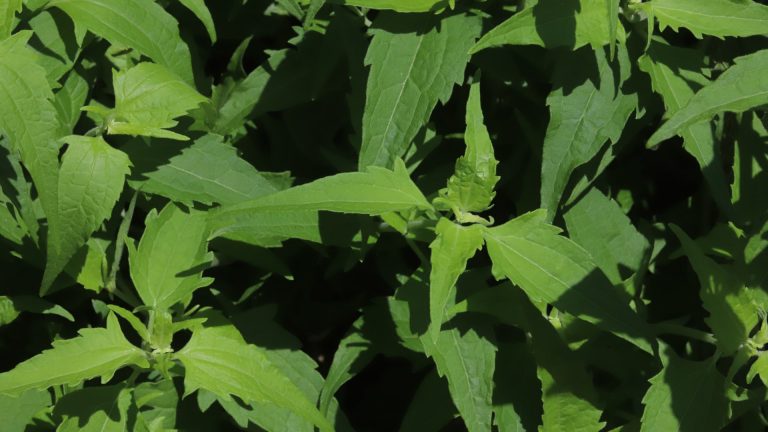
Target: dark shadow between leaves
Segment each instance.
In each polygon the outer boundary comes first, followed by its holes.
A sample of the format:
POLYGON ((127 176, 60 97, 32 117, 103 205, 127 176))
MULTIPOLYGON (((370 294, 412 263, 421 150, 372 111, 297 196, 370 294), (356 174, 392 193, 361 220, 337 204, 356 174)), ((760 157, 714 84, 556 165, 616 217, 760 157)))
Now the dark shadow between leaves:
POLYGON ((535 21, 536 31, 544 43, 545 47, 565 47, 569 49, 575 48, 576 40, 576 15, 581 9, 579 0, 540 0, 538 4, 533 7, 533 16, 535 21))

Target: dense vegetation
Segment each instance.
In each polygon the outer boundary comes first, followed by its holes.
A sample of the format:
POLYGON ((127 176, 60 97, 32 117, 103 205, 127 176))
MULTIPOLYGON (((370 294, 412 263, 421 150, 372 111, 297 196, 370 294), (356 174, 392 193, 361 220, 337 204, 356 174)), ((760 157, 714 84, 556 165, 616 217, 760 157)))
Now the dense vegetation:
POLYGON ((768 1, 755 0, 0 0, 0 371, 0 429, 4 431, 219 431, 244 429, 277 432, 347 431, 652 432, 763 431, 768 425, 768 200, 768 1))

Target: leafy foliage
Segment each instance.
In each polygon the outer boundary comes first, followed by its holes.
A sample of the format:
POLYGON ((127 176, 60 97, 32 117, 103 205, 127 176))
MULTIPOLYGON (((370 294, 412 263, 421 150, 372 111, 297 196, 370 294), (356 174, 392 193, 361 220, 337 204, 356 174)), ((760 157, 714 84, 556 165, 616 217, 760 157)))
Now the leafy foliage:
POLYGON ((0 431, 94 431, 137 432, 251 430, 275 432, 421 431, 522 432, 693 431, 764 431, 768 388, 768 207, 765 201, 768 131, 768 1, 764 0, 267 0, 0 0, 0 270, 5 277, 0 288, 0 431))

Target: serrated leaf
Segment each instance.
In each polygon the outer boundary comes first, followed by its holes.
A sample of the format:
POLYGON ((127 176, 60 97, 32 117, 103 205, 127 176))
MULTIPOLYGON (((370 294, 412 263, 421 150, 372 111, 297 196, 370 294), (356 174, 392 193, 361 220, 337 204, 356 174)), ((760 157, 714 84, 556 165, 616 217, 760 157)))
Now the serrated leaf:
POLYGON ((556 379, 545 369, 539 367, 538 376, 542 384, 542 394, 543 408, 541 432, 590 432, 602 430, 605 424, 600 419, 602 412, 587 401, 560 387, 556 379))
POLYGON ((12 33, 16 14, 22 10, 22 0, 0 0, 0 41, 8 37, 12 33))
POLYGON ((749 335, 759 319, 757 306, 752 299, 748 290, 735 272, 722 267, 710 258, 706 256, 696 243, 675 225, 670 225, 670 229, 677 236, 697 275, 701 286, 700 295, 705 309, 709 312, 709 316, 705 320, 717 339, 718 346, 726 356, 734 353, 744 343, 749 339, 749 335))
POLYGON ((488 339, 487 333, 478 334, 478 327, 484 330, 488 330, 474 322, 471 328, 452 328, 440 331, 439 336, 433 341, 431 336, 427 335, 421 337, 426 353, 434 360, 439 374, 448 380, 450 394, 469 432, 491 431, 493 377, 495 368, 496 346, 494 340, 488 339))
MULTIPOLYGON (((541 177, 541 207, 549 210, 549 219, 553 220, 563 194, 573 171, 596 156, 607 140, 614 143, 619 139, 624 126, 636 104, 636 98, 619 91, 623 78, 617 76, 604 48, 595 51, 585 48, 561 58, 554 73, 555 89, 547 98, 547 104, 550 108, 550 118, 543 146, 541 177)), ((627 51, 620 45, 618 55, 619 67, 629 63, 627 51)))
POLYGON ((485 125, 481 106, 480 89, 479 82, 471 85, 466 111, 466 130, 465 134, 466 150, 464 155, 457 160, 454 173, 449 179, 447 188, 440 192, 439 203, 452 209, 459 219, 466 213, 484 211, 490 206, 495 195, 494 189, 499 178, 496 174, 496 167, 499 162, 495 159, 493 147, 489 134, 485 125))
POLYGON ((725 380, 715 367, 711 360, 698 362, 681 359, 670 350, 666 352, 667 361, 661 372, 649 380, 651 385, 643 399, 644 409, 641 424, 641 432, 652 432, 665 430, 685 432, 719 430, 724 426, 729 410, 728 401, 725 396, 725 380))
POLYGON ((129 249, 130 274, 139 295, 145 305, 160 310, 169 308, 178 302, 187 300, 195 290, 210 284, 212 280, 201 275, 212 258, 207 252, 207 242, 208 232, 204 213, 194 210, 185 210, 170 202, 158 213, 153 210, 147 217, 145 230, 137 248, 128 243, 129 249))
POLYGON ((768 68, 768 50, 762 50, 748 55, 735 58, 735 63, 714 81, 700 90, 680 109, 673 114, 648 140, 648 146, 654 146, 675 135, 682 133, 685 129, 699 122, 710 119, 716 114, 724 111, 740 113, 768 103, 768 75, 760 72, 768 68))
POLYGON ((363 119, 362 144, 357 167, 362 170, 371 165, 392 167, 396 159, 402 157, 421 127, 425 125, 438 101, 447 102, 454 86, 462 81, 466 65, 469 59, 467 51, 480 33, 480 17, 460 14, 443 18, 437 26, 432 18, 421 15, 399 15, 388 13, 377 16, 372 30, 373 36, 364 63, 370 66, 363 119))
POLYGON ((466 268, 467 262, 483 245, 482 227, 479 225, 461 226, 445 218, 441 218, 435 229, 437 237, 430 245, 431 253, 430 289, 430 325, 429 334, 435 342, 439 336, 440 331, 448 310, 452 307, 455 299, 455 285, 459 277, 466 268))
MULTIPOLYGON (((128 181, 135 188, 140 188, 141 192, 160 195, 177 202, 190 203, 194 201, 206 204, 233 204, 277 192, 280 190, 270 179, 261 174, 251 165, 237 155, 237 151, 233 146, 225 144, 221 136, 213 135, 206 135, 197 139, 190 145, 183 148, 180 154, 174 156, 158 167, 157 162, 152 156, 150 149, 137 142, 135 150, 130 153, 139 170, 144 169, 135 181, 128 181)), ((160 145, 165 149, 174 143, 154 143, 153 147, 160 145)))
POLYGON ((156 62, 165 66, 189 84, 194 83, 190 50, 180 37, 177 21, 157 3, 151 0, 53 0, 48 3, 48 7, 57 7, 69 15, 76 24, 113 43, 130 47, 147 56, 156 62))
POLYGON ((568 238, 558 235, 560 229, 545 223, 545 211, 537 210, 518 217, 500 226, 486 229, 484 235, 489 254, 493 262, 494 275, 498 278, 505 277, 522 288, 531 299, 548 303, 561 310, 616 334, 626 339, 646 351, 652 351, 646 339, 648 334, 647 325, 630 309, 628 296, 612 285, 590 257, 589 253, 568 238))
POLYGON ((619 284, 637 272, 643 271, 644 259, 650 248, 648 240, 638 232, 616 202, 602 194, 598 189, 592 189, 563 215, 571 239, 589 252, 596 263, 614 285, 619 284))
POLYGON ((307 399, 300 389, 273 364, 261 349, 256 346, 245 343, 242 339, 232 335, 230 328, 203 328, 194 332, 191 339, 184 348, 174 355, 185 366, 185 393, 189 394, 202 388, 228 400, 232 394, 246 401, 270 403, 290 410, 317 426, 323 431, 332 431, 333 427, 315 407, 314 402, 307 399))
POLYGON ((108 113, 106 123, 107 132, 111 134, 119 134, 140 135, 181 140, 189 139, 185 136, 166 130, 176 126, 178 122, 175 119, 185 114, 207 100, 194 89, 168 69, 158 64, 145 62, 122 72, 114 71, 113 83, 115 94, 115 108, 108 113))
POLYGON ((72 384, 96 377, 111 378, 115 371, 127 365, 136 365, 140 367, 150 367, 144 352, 126 340, 114 315, 109 315, 106 328, 84 328, 79 331, 79 336, 71 339, 55 341, 51 349, 46 350, 34 357, 21 363, 10 371, 0 374, 0 394, 18 395, 30 389, 51 387, 55 385, 72 384), (57 365, 53 369, 50 365, 57 365))
POLYGON ((210 38, 212 43, 216 43, 217 37, 215 26, 211 15, 206 5, 204 0, 179 0, 182 4, 194 14, 203 24, 210 38))
MULTIPOLYGON (((217 236, 236 229, 241 224, 252 224, 252 218, 261 217, 272 221, 272 215, 279 213, 291 217, 296 224, 303 225, 309 223, 316 211, 377 215, 394 211, 402 211, 414 208, 428 209, 432 207, 418 188, 411 180, 403 162, 399 159, 393 171, 379 167, 372 166, 365 172, 355 172, 343 173, 323 178, 270 195, 230 206, 223 206, 220 211, 211 213, 212 236, 217 236)), ((285 224, 290 225, 292 221, 288 220, 285 224)))
MULTIPOLYGON (((650 76, 653 88, 661 96, 667 110, 667 115, 674 114, 689 102, 695 91, 709 84, 709 80, 702 73, 704 62, 699 52, 684 48, 676 47, 654 42, 647 51, 638 61, 639 68, 650 76)), ((722 170, 719 166, 720 162, 716 150, 715 138, 708 122, 704 121, 687 127, 681 130, 685 148, 697 161, 717 203, 725 210, 729 210, 728 193, 728 183, 722 170)))
POLYGON ((129 172, 130 163, 126 154, 113 148, 100 137, 69 136, 63 139, 69 144, 61 162, 58 192, 58 213, 54 216, 59 222, 59 229, 49 234, 48 258, 40 292, 46 292, 55 279, 64 269, 69 261, 110 214, 122 191, 125 177, 129 172))
POLYGON ((57 401, 53 414, 58 424, 57 432, 122 432, 127 430, 129 422, 129 410, 133 401, 132 390, 121 383, 117 385, 83 388, 67 394, 57 401))
POLYGON ((692 32, 697 38, 701 39, 703 35, 710 35, 722 38, 730 36, 742 37, 768 34, 768 6, 749 0, 653 0, 635 5, 658 21, 661 32, 668 26, 677 32, 681 26, 692 32))
POLYGON ((384 10, 391 10, 399 12, 419 12, 440 11, 449 5, 449 1, 456 1, 454 0, 334 0, 335 3, 340 3, 346 5, 363 7, 371 9, 384 10))
POLYGON ((504 45, 536 45, 550 48, 563 46, 575 50, 585 45, 589 44, 596 48, 602 47, 610 42, 611 26, 606 0, 539 0, 537 3, 517 13, 485 34, 471 49, 472 54, 484 49, 504 45))

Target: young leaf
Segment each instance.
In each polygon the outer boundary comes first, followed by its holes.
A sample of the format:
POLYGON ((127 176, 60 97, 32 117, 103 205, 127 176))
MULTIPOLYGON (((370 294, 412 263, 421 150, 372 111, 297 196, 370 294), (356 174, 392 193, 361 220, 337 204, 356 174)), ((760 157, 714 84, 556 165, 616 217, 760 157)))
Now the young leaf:
POLYGON ((334 2, 352 6, 357 6, 371 9, 392 10, 399 12, 420 12, 439 11, 449 5, 449 1, 456 1, 454 0, 334 0, 334 2))
POLYGON ((697 38, 701 39, 703 35, 711 35, 721 38, 730 36, 743 37, 750 36, 765 35, 768 27, 768 6, 749 0, 654 0, 634 5, 647 13, 651 17, 655 17, 662 32, 667 26, 678 32, 681 26, 692 32, 697 38))
POLYGON ((207 231, 205 215, 195 210, 185 211, 170 202, 159 214, 154 210, 147 216, 146 228, 137 248, 128 242, 129 249, 130 273, 138 294, 145 305, 161 310, 169 308, 178 302, 187 300, 195 290, 211 283, 211 279, 202 277, 202 273, 212 258, 207 252, 207 231))
POLYGON ((431 336, 426 335, 421 338, 426 353, 433 358, 440 376, 447 377, 450 394, 469 432, 491 431, 493 377, 494 373, 496 350, 495 341, 487 338, 488 332, 479 335, 476 329, 489 330, 474 323, 470 329, 453 328, 441 331, 438 337, 433 341, 431 336))
POLYGON ((440 197, 437 202, 451 210, 457 215, 457 219, 461 222, 467 213, 484 211, 490 206, 495 195, 494 189, 499 179, 496 175, 496 167, 498 163, 494 156, 493 146, 488 132, 484 124, 480 95, 480 86, 478 82, 471 86, 466 111, 466 122, 467 126, 465 134, 466 150, 464 155, 457 160, 454 173, 448 181, 448 187, 440 192, 440 197))
POLYGON ((648 240, 641 234, 637 230, 615 201, 611 200, 596 189, 592 189, 563 215, 566 223, 570 238, 590 253, 596 263, 609 279, 612 284, 617 285, 637 272, 643 271, 644 259, 650 247, 648 240))
POLYGON ((484 49, 504 45, 537 45, 549 48, 563 46, 575 50, 588 44, 597 49, 609 43, 612 27, 606 0, 568 0, 564 2, 556 0, 540 0, 536 3, 517 13, 485 34, 471 49, 472 54, 484 49))
POLYGON ((651 385, 643 399, 644 408, 640 432, 671 431, 690 431, 719 430, 724 426, 729 410, 729 403, 725 395, 725 380, 717 370, 712 360, 697 362, 681 359, 669 350, 662 356, 667 357, 663 370, 649 380, 651 385))
POLYGON ((441 218, 435 230, 437 235, 436 239, 430 244, 431 253, 430 292, 430 337, 436 342, 447 311, 452 307, 455 294, 455 285, 459 277, 466 268, 467 262, 483 245, 482 227, 479 225, 461 226, 445 218, 441 218))
POLYGON ((372 30, 373 35, 364 63, 371 66, 368 80, 363 118, 363 135, 358 164, 360 171, 372 165, 392 168, 396 159, 402 157, 421 127, 425 125, 438 101, 447 102, 452 92, 453 86, 462 81, 466 65, 469 59, 467 52, 480 32, 480 19, 476 16, 458 14, 443 18, 438 22, 423 15, 399 15, 389 13, 379 15, 372 30))
POLYGON ((54 216, 59 222, 60 229, 49 234, 48 245, 48 257, 41 290, 44 294, 77 251, 109 216, 122 191, 125 177, 128 173, 130 163, 126 154, 113 148, 100 137, 69 136, 63 139, 69 144, 61 162, 58 193, 58 211, 54 216))
POLYGON ((649 138, 648 146, 654 146, 667 139, 682 132, 687 128, 701 121, 709 119, 716 114, 725 111, 740 113, 768 103, 768 75, 760 72, 768 68, 768 49, 734 59, 735 64, 730 67, 713 82, 699 91, 649 138))
POLYGON ((115 108, 107 114, 107 132, 111 134, 120 134, 139 135, 184 140, 189 138, 177 133, 166 130, 177 125, 176 118, 183 115, 207 100, 190 86, 165 67, 152 63, 144 62, 124 72, 114 72, 113 82, 115 93, 115 108))
POLYGON ((12 33, 16 14, 22 10, 22 0, 0 0, 0 41, 8 37, 12 33))
MULTIPOLYGON (((636 105, 636 99, 617 90, 620 86, 622 78, 616 76, 605 49, 601 48, 595 51, 585 48, 562 58, 554 73, 555 89, 546 100, 550 110, 550 119, 543 145, 541 176, 541 207, 548 210, 550 221, 554 218, 563 193, 574 169, 591 160, 608 140, 615 143, 621 135, 623 127, 636 105)), ((621 46, 617 57, 621 63, 629 64, 627 51, 621 46)))
POLYGON ((234 229, 241 223, 247 223, 253 217, 262 217, 269 218, 277 212, 290 214, 295 213, 295 218, 302 218, 311 211, 315 212, 320 210, 344 213, 379 215, 387 212, 407 210, 413 208, 429 209, 431 206, 418 188, 412 181, 402 161, 398 160, 393 171, 379 167, 372 166, 365 172, 357 172, 343 173, 323 178, 270 195, 234 205, 222 207, 220 211, 211 213, 212 236, 217 236, 234 229))
POLYGON ((190 203, 194 201, 206 204, 234 204, 280 191, 276 185, 251 165, 237 155, 237 151, 233 146, 225 144, 222 137, 213 134, 200 137, 190 145, 178 145, 174 142, 155 142, 148 144, 137 141, 130 143, 126 149, 135 164, 134 177, 138 180, 128 182, 133 188, 140 188, 141 192, 160 195, 177 202, 190 203), (154 154, 168 149, 181 150, 180 154, 174 156, 158 167, 154 154))
POLYGON ((559 235, 559 228, 545 223, 545 211, 539 210, 518 217, 500 226, 486 229, 484 234, 489 254, 493 262, 493 271, 497 278, 506 277, 521 287, 531 299, 553 304, 557 308, 625 338, 645 351, 651 351, 645 338, 648 334, 646 325, 632 310, 628 304, 629 298, 611 284, 595 264, 588 252, 567 238, 559 235))
POLYGON ((696 243, 674 224, 669 227, 678 238, 698 277, 701 285, 700 295, 705 309, 709 312, 709 316, 705 319, 717 339, 718 346, 726 356, 734 353, 739 347, 749 339, 749 335, 759 319, 757 306, 752 299, 748 290, 739 279, 736 273, 721 266, 705 255, 696 243))
POLYGON ((10 371, 0 374, 0 394, 18 395, 29 389, 52 387, 56 385, 73 384, 96 377, 102 377, 103 382, 111 378, 115 371, 127 365, 136 365, 140 367, 149 367, 144 351, 134 346, 125 339, 115 316, 110 314, 107 320, 107 328, 84 328, 79 331, 79 336, 71 339, 55 341, 51 349, 46 350, 34 357, 21 363, 10 371))
MULTIPOLYGON (((668 114, 673 114, 685 106, 697 90, 709 84, 709 80, 702 74, 703 60, 698 51, 653 42, 647 52, 638 61, 639 68, 650 76, 653 89, 661 95, 668 114)), ((716 154, 716 142, 708 121, 702 121, 681 129, 685 150, 695 157, 718 205, 728 212, 729 206, 727 181, 722 169, 718 166, 720 162, 716 154)))
POLYGON ((212 43, 216 43, 217 37, 215 26, 211 15, 206 5, 204 0, 179 0, 182 4, 194 14, 203 24, 210 38, 212 43))
POLYGON ((181 38, 176 20, 158 4, 151 0, 53 0, 48 3, 48 7, 56 7, 67 13, 78 26, 82 26, 98 36, 106 39, 113 43, 130 47, 147 56, 156 62, 165 66, 188 84, 194 82, 190 50, 181 38))
POLYGON ((194 332, 191 339, 184 348, 174 355, 185 366, 185 395, 202 388, 212 392, 225 399, 229 399, 232 394, 245 401, 266 402, 288 409, 319 427, 322 432, 331 432, 333 428, 326 418, 315 408, 314 401, 309 401, 299 388, 274 365, 259 347, 245 343, 241 338, 234 336, 230 328, 203 328, 194 332))

